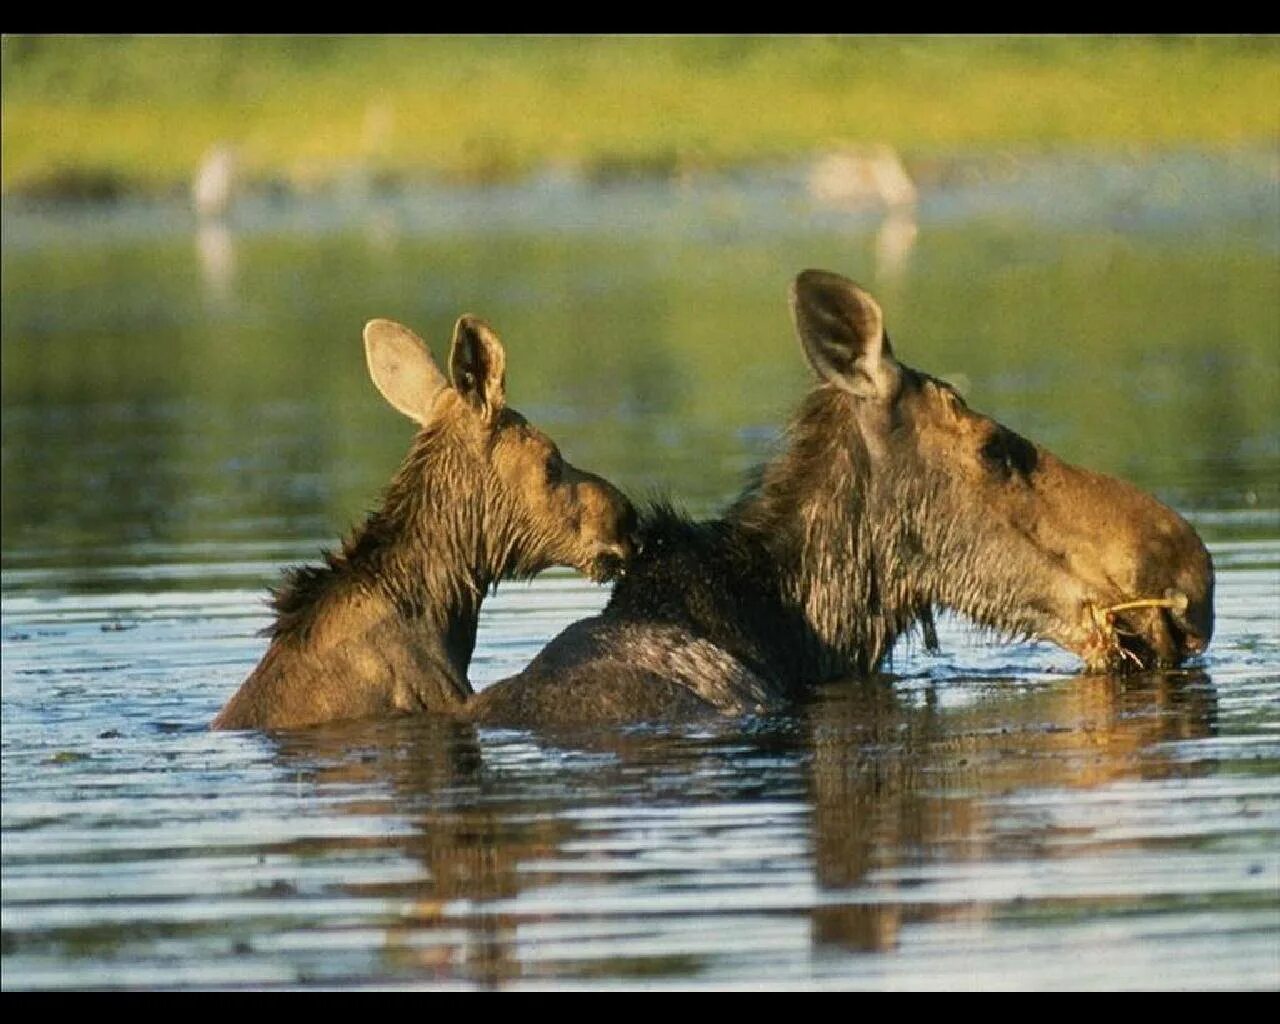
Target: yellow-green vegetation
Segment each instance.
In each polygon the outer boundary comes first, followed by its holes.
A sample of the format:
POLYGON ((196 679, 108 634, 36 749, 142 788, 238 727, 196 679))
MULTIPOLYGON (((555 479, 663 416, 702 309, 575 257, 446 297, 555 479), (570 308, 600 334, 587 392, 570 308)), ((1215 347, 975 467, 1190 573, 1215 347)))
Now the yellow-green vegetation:
POLYGON ((158 37, 6 36, 3 40, 3 188, 5 192, 164 190, 185 184, 204 151, 219 140, 235 143, 250 176, 305 188, 359 170, 392 179, 425 176, 470 182, 515 176, 554 163, 591 175, 682 170, 792 160, 842 142, 889 142, 910 157, 953 150, 1079 146, 1222 146, 1280 139, 1280 40, 1276 37, 158 37))

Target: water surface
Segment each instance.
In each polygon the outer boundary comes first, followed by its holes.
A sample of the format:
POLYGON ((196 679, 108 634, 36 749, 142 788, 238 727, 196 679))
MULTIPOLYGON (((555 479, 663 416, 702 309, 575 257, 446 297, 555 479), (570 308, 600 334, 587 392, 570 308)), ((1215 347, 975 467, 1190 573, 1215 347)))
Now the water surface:
MULTIPOLYGON (((960 162, 926 188, 914 219, 820 206, 808 198, 799 172, 595 188, 557 179, 498 190, 248 200, 227 227, 200 230, 179 203, 5 208, 2 299, 3 985, 8 988, 203 986, 596 986, 920 988, 1274 988, 1280 985, 1280 503, 1280 199, 1270 153, 1128 161, 1095 156, 994 167, 960 162), (262 654, 266 591, 284 565, 311 559, 368 509, 408 445, 410 426, 382 403, 365 376, 359 329, 373 315, 404 319, 441 349, 459 312, 484 314, 507 340, 510 401, 558 440, 568 457, 639 495, 668 492, 698 515, 718 509, 771 447, 809 379, 786 318, 786 283, 804 266, 833 268, 865 282, 881 298, 899 357, 960 385, 971 403, 1071 460, 1130 478, 1182 511, 1208 540, 1218 573, 1218 621, 1211 651, 1186 671, 1130 678, 1080 677, 1074 658, 1045 645, 998 645, 947 619, 939 656, 905 640, 884 677, 829 686, 789 713, 708 724, 539 734, 476 728, 431 718, 341 724, 277 735, 208 733, 207 724, 262 654)), ((608 592, 564 572, 502 588, 484 609, 473 677, 478 687, 520 669, 559 628, 603 605, 608 592)))

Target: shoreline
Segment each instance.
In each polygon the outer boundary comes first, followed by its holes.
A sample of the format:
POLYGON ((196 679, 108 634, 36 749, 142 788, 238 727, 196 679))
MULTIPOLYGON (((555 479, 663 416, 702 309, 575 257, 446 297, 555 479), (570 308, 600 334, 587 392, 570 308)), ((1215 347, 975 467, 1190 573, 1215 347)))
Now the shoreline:
POLYGON ((951 153, 1039 154, 1086 149, 1156 152, 1188 147, 1212 150, 1280 145, 1280 37, 785 37, 451 37, 11 36, 0 36, 2 62, 0 188, 4 196, 99 199, 182 192, 215 146, 235 147, 244 180, 256 188, 296 192, 324 190, 353 177, 381 190, 429 185, 507 183, 555 173, 591 182, 671 179, 811 160, 845 146, 890 146, 921 181, 930 162, 951 153))
MULTIPOLYGON (((788 179, 820 190, 816 180, 828 163, 854 177, 875 151, 888 152, 914 187, 924 193, 1020 179, 1040 167, 1071 164, 1118 168, 1141 168, 1186 157, 1223 163, 1270 164, 1267 172, 1273 181, 1280 182, 1280 144, 1259 140, 1229 144, 1106 145, 964 149, 918 155, 898 154, 891 149, 852 144, 817 150, 787 161, 763 160, 680 168, 614 162, 602 167, 577 167, 561 163, 536 166, 524 172, 496 178, 471 179, 433 173, 428 168, 396 171, 354 162, 299 180, 242 169, 236 174, 235 202, 284 203, 325 198, 374 203, 413 194, 473 194, 550 189, 584 194, 628 187, 694 188, 711 183, 753 182, 788 179)), ((130 181, 108 172, 82 169, 28 182, 26 186, 5 191, 3 197, 10 210, 26 212, 47 207, 107 207, 118 204, 193 204, 193 181, 174 182, 162 187, 130 181)), ((827 205, 870 208, 896 205, 882 195, 870 194, 827 205)))

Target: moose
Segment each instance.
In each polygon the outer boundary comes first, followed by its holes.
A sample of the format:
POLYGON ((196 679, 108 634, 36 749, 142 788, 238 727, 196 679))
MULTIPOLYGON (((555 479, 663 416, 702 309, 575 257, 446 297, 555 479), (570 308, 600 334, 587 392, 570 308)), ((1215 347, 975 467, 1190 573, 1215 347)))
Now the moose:
POLYGON ((374 320, 365 333, 371 375, 388 402, 423 426, 409 457, 389 489, 383 507, 325 568, 297 570, 277 597, 273 643, 262 663, 215 722, 215 727, 271 727, 398 711, 434 711, 482 724, 532 727, 748 713, 782 706, 819 684, 874 674, 898 638, 918 625, 931 638, 934 607, 949 608, 1005 636, 1044 639, 1078 654, 1092 673, 1173 667, 1206 649, 1213 630, 1213 566, 1200 537, 1176 512, 1129 484, 1071 465, 968 406, 951 385, 897 361, 875 298, 839 274, 807 269, 791 285, 791 319, 816 381, 790 424, 786 442, 720 518, 697 522, 658 502, 637 523, 631 506, 608 483, 564 465, 553 445, 504 405, 502 347, 484 323, 463 317, 455 332, 450 389, 408 329, 374 320), (560 563, 617 583, 603 612, 566 627, 522 672, 475 694, 466 679, 480 600, 490 582, 560 563))
POLYGON ((818 380, 791 423, 785 445, 720 518, 694 523, 661 503, 642 516, 637 554, 601 614, 568 626, 520 674, 494 684, 467 701, 460 713, 478 723, 532 726, 749 712, 776 707, 820 683, 874 673, 899 636, 918 624, 931 638, 933 607, 949 608, 1005 636, 1045 639, 1079 655, 1090 672, 1169 668, 1206 649, 1213 628, 1213 573, 1210 555, 1192 528, 1171 509, 1126 483, 1069 464, 968 406, 952 386, 896 360, 878 303, 854 282, 834 273, 807 269, 793 281, 790 298, 795 331, 818 380))
POLYGON ((555 564, 572 567, 603 583, 621 572, 634 555, 635 510, 611 483, 567 464, 554 443, 506 403, 504 346, 488 323, 469 314, 456 321, 449 358, 450 380, 437 368, 424 342, 405 326, 386 319, 370 320, 363 333, 369 373, 385 400, 420 427, 408 454, 386 490, 381 504, 322 566, 292 569, 275 595, 270 645, 262 660, 211 724, 214 729, 291 728, 332 720, 428 710, 462 712, 473 692, 467 678, 483 596, 502 579, 528 577, 555 564))

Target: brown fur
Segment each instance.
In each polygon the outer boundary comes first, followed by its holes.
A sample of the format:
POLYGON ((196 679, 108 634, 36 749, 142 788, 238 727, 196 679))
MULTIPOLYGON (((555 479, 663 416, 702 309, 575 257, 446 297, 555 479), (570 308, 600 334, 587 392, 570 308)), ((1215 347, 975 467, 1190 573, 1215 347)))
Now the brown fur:
POLYGON ((807 271, 796 278, 792 309, 802 347, 820 379, 791 424, 785 446, 721 519, 694 523, 665 507, 652 510, 641 525, 642 550, 601 615, 576 623, 554 639, 520 675, 496 684, 467 703, 465 713, 477 721, 520 724, 610 720, 688 714, 691 706, 710 712, 749 712, 796 696, 815 684, 875 672, 899 636, 919 622, 928 629, 932 607, 951 608, 1005 636, 1044 638, 1079 654, 1091 670, 1169 667, 1205 649, 1213 628, 1213 571, 1205 546, 1182 517, 1127 483, 1071 466, 966 405, 950 385, 896 362, 876 302, 850 281, 824 271, 807 271), (1171 606, 1126 609, 1113 636, 1099 638, 1097 612, 1140 598, 1167 600, 1171 606))
POLYGON ((551 565, 568 565, 602 579, 614 574, 632 554, 633 511, 626 499, 604 480, 566 464, 553 443, 505 403, 505 355, 496 336, 483 322, 464 316, 456 327, 451 362, 453 385, 447 385, 420 341, 400 325, 374 320, 366 330, 371 375, 388 401, 422 427, 377 510, 320 566, 290 570, 272 602, 277 613, 264 659, 212 724, 217 728, 278 728, 308 725, 333 719, 428 710, 459 710, 471 692, 467 677, 482 597, 501 579, 530 576, 551 565))

